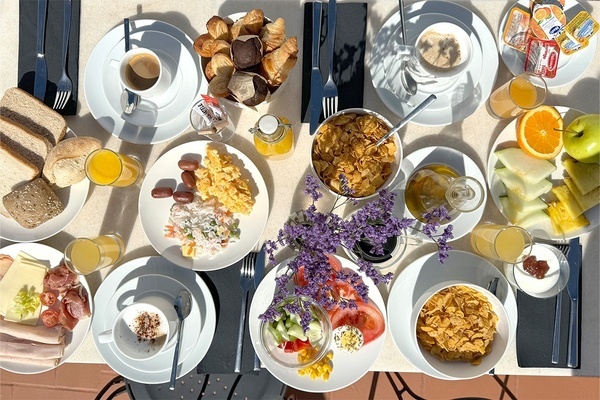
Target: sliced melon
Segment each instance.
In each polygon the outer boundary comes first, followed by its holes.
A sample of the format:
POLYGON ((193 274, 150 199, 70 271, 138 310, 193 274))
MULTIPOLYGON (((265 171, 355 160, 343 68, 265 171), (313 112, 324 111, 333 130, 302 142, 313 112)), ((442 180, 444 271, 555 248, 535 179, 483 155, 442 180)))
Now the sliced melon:
POLYGON ((561 202, 569 214, 571 218, 575 219, 576 218, 581 215, 584 211, 579 205, 574 196, 566 185, 552 187, 552 191, 560 202, 561 202))
POLYGON ((568 158, 562 161, 562 163, 565 169, 574 182, 581 194, 586 194, 599 187, 600 185, 600 164, 594 163, 584 163, 578 162, 571 158, 568 158))
POLYGON ((530 184, 525 182, 515 174, 510 171, 506 168, 500 168, 495 170, 495 172, 501 180, 508 190, 512 190, 518 197, 525 201, 531 201, 552 189, 552 183, 546 179, 544 179, 534 184, 530 184))
POLYGON ((548 208, 548 212, 551 220, 554 233, 558 235, 565 234, 589 225, 589 222, 583 213, 575 219, 571 218, 565 206, 560 202, 551 202, 548 208))
POLYGON ((508 148, 494 152, 494 153, 504 166, 527 183, 534 184, 539 182, 547 177, 556 170, 556 166, 550 161, 533 157, 528 155, 521 150, 521 148, 508 148))
POLYGON ((596 188, 584 195, 580 192, 578 188, 574 182, 571 178, 565 178, 564 181, 574 197, 576 201, 583 211, 584 212, 599 204, 600 204, 600 186, 596 188))
MULTIPOLYGON (((500 196, 499 200, 502 206, 504 214, 511 223, 526 229, 535 226, 540 225, 549 221, 548 215, 541 209, 535 209, 524 211, 520 211, 515 208, 513 203, 508 196, 500 196)), ((548 208, 547 207, 546 203, 543 204, 548 208)))
POLYGON ((528 201, 523 200, 520 196, 513 191, 507 188, 506 193, 512 204, 512 205, 516 210, 527 213, 528 212, 532 212, 538 210, 545 210, 548 206, 542 199, 538 197, 532 200, 528 201))

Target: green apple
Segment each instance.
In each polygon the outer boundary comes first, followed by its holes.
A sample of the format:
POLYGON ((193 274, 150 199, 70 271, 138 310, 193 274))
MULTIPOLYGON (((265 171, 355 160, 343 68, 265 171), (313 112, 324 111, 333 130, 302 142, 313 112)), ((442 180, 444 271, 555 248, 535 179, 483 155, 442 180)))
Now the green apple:
POLYGON ((600 163, 600 114, 588 114, 577 118, 571 123, 563 133, 564 148, 570 156, 579 161, 585 163, 600 163))

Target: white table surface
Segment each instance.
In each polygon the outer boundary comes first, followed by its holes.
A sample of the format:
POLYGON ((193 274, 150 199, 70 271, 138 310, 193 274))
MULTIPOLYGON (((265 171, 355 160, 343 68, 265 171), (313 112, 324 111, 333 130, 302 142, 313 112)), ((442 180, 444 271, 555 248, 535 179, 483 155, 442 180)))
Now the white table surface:
MULTIPOLYGON (((177 26, 194 39, 206 31, 205 23, 213 15, 226 15, 256 7, 262 8, 267 16, 284 17, 288 36, 297 35, 300 43, 299 61, 291 74, 282 100, 258 107, 258 111, 230 109, 232 120, 236 126, 236 135, 229 143, 246 153, 261 171, 270 189, 271 210, 262 240, 275 238, 278 231, 291 212, 305 205, 304 177, 309 171, 309 147, 311 141, 307 124, 300 123, 303 2, 296 0, 258 1, 250 3, 241 1, 199 1, 179 0, 161 1, 81 0, 79 92, 78 115, 66 118, 70 127, 76 134, 97 137, 110 149, 137 156, 148 169, 162 153, 182 143, 199 138, 191 129, 171 141, 155 145, 131 145, 110 135, 92 118, 85 100, 83 77, 87 61, 95 45, 109 30, 122 23, 123 18, 138 19, 158 19, 177 26), (288 117, 293 124, 296 139, 294 152, 285 160, 266 160, 255 151, 248 128, 267 110, 272 113, 288 117)), ((156 254, 143 233, 137 210, 139 187, 125 188, 92 187, 88 199, 79 215, 64 231, 41 242, 61 250, 75 237, 88 236, 115 231, 120 233, 126 241, 127 251, 123 261, 156 254)), ((582 366, 580 370, 562 369, 524 369, 517 366, 514 342, 496 369, 496 374, 600 376, 599 281, 599 228, 582 237, 584 262, 582 333, 582 366)), ((508 122, 495 120, 482 107, 464 121, 443 127, 426 127, 410 124, 401 133, 405 154, 425 146, 438 145, 453 147, 469 155, 484 170, 491 145, 498 134, 508 122)), ((570 85, 551 89, 546 104, 574 107, 586 113, 599 113, 600 51, 596 50, 592 65, 578 81, 570 85)), ((0 92, 17 85, 18 33, 18 0, 1 0, 0 34, 0 92)), ((366 62, 368 62, 372 43, 380 27, 398 9, 397 1, 368 0, 367 48, 366 62)), ((501 17, 510 5, 505 0, 457 1, 482 18, 496 37, 501 17)), ((384 350, 371 369, 381 371, 417 372, 399 352, 388 334, 384 350)), ((400 121, 379 99, 372 85, 369 72, 366 67, 364 106, 381 113, 393 123, 400 121)), ((82 363, 103 363, 89 334, 83 345, 70 361, 82 363)), ((407 254, 397 268, 397 273, 421 255, 434 251, 436 246, 429 244, 407 254)), ((482 222, 506 222, 491 200, 487 202, 482 222)), ((495 88, 507 81, 511 75, 501 61, 495 88)), ((596 20, 600 21, 600 2, 583 2, 596 20)), ((107 272, 103 271, 90 276, 91 287, 95 290, 107 272)), ((456 249, 470 250, 468 236, 452 243, 456 249)), ((1 246, 11 244, 2 240, 1 246)), ((389 290, 383 290, 384 299, 389 290)))

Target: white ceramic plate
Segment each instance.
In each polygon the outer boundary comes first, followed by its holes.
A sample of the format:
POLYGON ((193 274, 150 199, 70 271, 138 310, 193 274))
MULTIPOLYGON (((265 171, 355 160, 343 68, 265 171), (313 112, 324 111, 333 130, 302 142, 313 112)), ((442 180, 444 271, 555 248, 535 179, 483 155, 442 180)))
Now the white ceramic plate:
POLYGON ((207 286, 197 273, 193 271, 179 267, 160 257, 144 257, 127 262, 111 272, 101 284, 95 296, 95 302, 99 305, 94 316, 92 327, 94 342, 99 353, 110 367, 123 376, 139 383, 154 384, 169 382, 174 351, 174 347, 169 344, 165 351, 150 360, 142 361, 130 360, 116 352, 114 345, 110 343, 98 343, 97 338, 98 333, 111 328, 114 320, 120 310, 137 298, 152 294, 172 300, 183 290, 189 290, 193 300, 191 314, 184 322, 177 377, 181 377, 195 368, 206 354, 212 342, 216 326, 216 314, 214 301, 207 286))
POLYGON ((432 253, 419 258, 407 266, 396 278, 392 285, 387 303, 388 321, 394 321, 389 326, 390 333, 396 346, 405 358, 416 368, 426 374, 436 378, 450 380, 447 376, 441 374, 428 365, 412 337, 410 320, 413 309, 417 301, 430 287, 445 281, 463 281, 485 287, 494 276, 499 278, 497 296, 504 305, 508 315, 510 328, 509 345, 514 340, 518 320, 516 298, 506 279, 499 269, 486 260, 471 253, 460 251, 451 251, 448 259, 443 265, 439 264, 437 253, 432 253))
MULTIPOLYGON (((430 164, 443 164, 448 165, 458 172, 462 176, 470 176, 476 179, 485 188, 486 184, 484 175, 475 162, 466 155, 459 151, 448 147, 435 146, 420 149, 406 156, 402 162, 398 179, 402 182, 397 197, 397 209, 404 211, 400 217, 405 217, 414 218, 406 206, 404 198, 404 192, 407 181, 415 170, 430 164)), ((461 213, 452 219, 449 223, 453 225, 454 240, 461 238, 472 230, 478 223, 482 217, 487 199, 487 191, 484 190, 484 197, 482 205, 474 211, 469 213, 461 213)), ((432 241, 428 237, 420 233, 417 235, 427 241, 432 241)), ((423 225, 418 221, 415 228, 419 228, 423 225)))
POLYGON ((196 141, 183 144, 170 150, 159 158, 151 168, 145 177, 140 191, 139 204, 139 212, 143 229, 150 242, 157 252, 171 262, 184 267, 205 271, 221 269, 231 265, 238 261, 251 251, 258 242, 266 225, 269 211, 269 198, 265 182, 259 170, 245 154, 233 147, 223 143, 200 141, 196 141), (212 257, 204 256, 194 259, 182 256, 179 240, 174 238, 166 238, 163 233, 168 220, 170 209, 174 202, 172 198, 154 199, 151 195, 152 188, 163 186, 168 186, 174 189, 178 186, 185 190, 181 181, 181 171, 177 164, 180 159, 195 159, 201 163, 206 154, 206 147, 209 143, 211 147, 218 149, 220 153, 226 153, 232 156, 232 162, 241 169, 242 178, 248 179, 255 203, 250 215, 234 214, 234 218, 239 218, 240 239, 228 245, 223 251, 212 257))
MULTIPOLYGON (((597 34, 591 38, 587 47, 571 55, 560 53, 557 73, 554 78, 544 78, 549 89, 569 84, 577 80, 589 67, 593 60, 597 45, 597 34)), ((517 75, 523 72, 525 63, 525 54, 518 51, 507 45, 500 39, 498 44, 499 52, 504 63, 513 75, 517 75)), ((585 11, 585 7, 576 0, 566 0, 564 10, 567 22, 574 18, 581 11, 585 11)), ((511 6, 503 17, 498 30, 498 37, 502 38, 505 25, 510 12, 511 6)), ((520 0, 512 5, 527 11, 529 10, 529 0, 520 0)))
MULTIPOLYGON (((500 168, 502 164, 493 152, 510 147, 519 147, 516 141, 516 127, 517 119, 513 119, 502 131, 498 136, 492 146, 488 160, 487 169, 487 180, 492 199, 500 211, 505 215, 503 208, 500 202, 499 197, 506 194, 506 190, 503 184, 499 178, 494 172, 495 168, 500 168)), ((600 225, 600 205, 597 205, 584 213, 590 224, 587 226, 574 231, 565 236, 554 234, 551 224, 546 224, 537 226, 533 226, 527 229, 532 235, 538 238, 550 240, 565 240, 577 237, 592 230, 600 225)), ((569 157, 564 148, 561 153, 552 162, 558 167, 547 179, 554 183, 552 184, 558 186, 563 184, 563 177, 567 175, 561 161, 562 160, 569 157)), ((583 114, 582 112, 577 110, 566 107, 556 107, 563 117, 564 121, 564 126, 567 127, 574 119, 583 114)), ((543 200, 547 202, 558 200, 550 191, 541 196, 543 200)))
MULTIPOLYGON (((15 258, 21 250, 22 251, 43 262, 52 269, 59 266, 63 258, 63 253, 51 247, 37 243, 22 243, 10 245, 0 249, 0 254, 5 254, 15 258)), ((66 332, 66 341, 67 345, 62 358, 59 362, 60 365, 67 361, 79 348, 84 340, 92 323, 92 317, 79 321, 72 332, 66 332)), ((9 362, 0 362, 0 368, 14 373, 25 374, 35 374, 45 372, 53 369, 57 367, 38 366, 9 362)), ((80 281, 88 295, 89 307, 93 317, 95 314, 94 303, 89 286, 85 277, 80 275, 80 281)), ((44 325, 40 318, 37 325, 44 325)))
MULTIPOLYGON (((366 374, 379 355, 384 345, 386 332, 374 341, 364 346, 357 353, 350 353, 338 349, 332 339, 331 348, 333 352, 333 368, 329 380, 325 381, 318 379, 313 380, 307 376, 299 376, 296 369, 286 369, 275 363, 262 348, 260 344, 260 321, 257 317, 264 312, 271 303, 275 288, 275 279, 277 272, 281 270, 288 264, 284 261, 265 276, 255 293, 248 316, 250 334, 255 351, 267 369, 278 379, 286 384, 302 391, 322 393, 341 389, 352 384, 366 374)), ((369 297, 379 308, 385 318, 385 305, 380 292, 370 279, 360 272, 357 265, 345 258, 336 256, 341 263, 343 268, 349 268, 361 274, 369 289, 369 297)))
POLYGON ((178 28, 165 22, 153 20, 136 20, 131 22, 131 47, 147 47, 159 54, 165 61, 173 76, 173 84, 164 94, 155 98, 143 99, 134 113, 129 116, 123 113, 120 104, 120 98, 122 91, 118 75, 118 61, 124 53, 124 31, 121 25, 108 32, 98 43, 92 52, 86 66, 84 81, 86 99, 91 113, 103 128, 122 140, 138 144, 153 144, 162 142, 173 138, 190 128, 189 112, 201 93, 207 93, 207 83, 200 73, 200 62, 199 57, 193 48, 193 40, 178 28))
MULTIPOLYGON (((24 228, 13 219, 0 214, 0 237, 7 240, 15 242, 33 242, 42 240, 52 236, 60 232, 69 225, 78 214, 86 201, 90 184, 88 178, 66 188, 56 189, 55 192, 65 207, 64 211, 57 216, 33 229, 24 228)), ((71 129, 67 129, 66 138, 74 137, 76 136, 71 129)))
MULTIPOLYGON (((428 14, 437 14, 440 22, 449 16, 467 26, 472 33, 476 36, 483 53, 483 65, 479 82, 471 92, 467 93, 457 90, 453 93, 452 107, 441 109, 426 109, 411 121, 418 125, 435 126, 447 125, 464 120, 484 104, 491 92, 496 79, 499 61, 495 50, 496 46, 494 37, 485 24, 480 18, 469 10, 457 4, 446 1, 422 1, 406 6, 405 11, 405 19, 408 21, 418 16, 428 14)), ((399 28, 399 14, 395 13, 386 21, 376 37, 369 63, 372 81, 376 91, 384 104, 399 117, 403 117, 416 106, 406 106, 406 100, 397 96, 387 83, 383 59, 389 56, 388 44, 391 36, 399 28)), ((411 105, 413 100, 408 100, 411 105)))
MULTIPOLYGON (((391 54, 387 54, 383 59, 384 68, 388 86, 399 98, 404 98, 408 100, 399 104, 405 114, 409 113, 414 107, 422 102, 432 93, 437 94, 437 100, 428 107, 430 111, 450 108, 464 100, 464 94, 472 92, 479 82, 483 63, 481 46, 475 34, 465 25, 456 19, 446 15, 434 14, 422 14, 409 19, 406 24, 408 43, 415 44, 419 34, 429 26, 439 22, 451 23, 460 27, 469 35, 473 50, 471 62, 465 71, 455 79, 447 79, 439 81, 429 81, 423 78, 416 78, 420 82, 427 82, 419 84, 417 93, 409 99, 399 79, 401 62, 391 54)), ((397 41, 401 36, 401 26, 390 38, 390 43, 397 41)), ((387 44, 388 48, 393 44, 387 44)))

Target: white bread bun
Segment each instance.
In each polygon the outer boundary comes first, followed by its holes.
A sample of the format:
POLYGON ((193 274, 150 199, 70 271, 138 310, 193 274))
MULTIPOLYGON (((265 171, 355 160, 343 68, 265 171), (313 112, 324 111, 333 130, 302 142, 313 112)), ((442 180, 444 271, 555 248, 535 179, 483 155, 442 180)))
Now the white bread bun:
POLYGON ((50 183, 62 188, 69 186, 81 181, 85 178, 85 162, 88 155, 93 151, 102 147, 101 141, 92 137, 73 137, 61 141, 50 151, 43 169, 43 175, 50 183))

